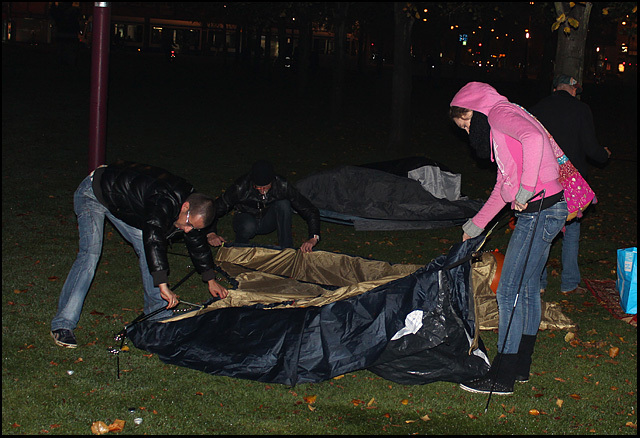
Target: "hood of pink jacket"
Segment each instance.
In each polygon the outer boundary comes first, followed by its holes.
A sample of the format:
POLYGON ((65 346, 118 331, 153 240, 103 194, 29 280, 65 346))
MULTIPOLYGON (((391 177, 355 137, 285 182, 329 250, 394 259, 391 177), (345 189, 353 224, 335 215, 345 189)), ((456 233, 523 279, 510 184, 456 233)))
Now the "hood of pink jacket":
POLYGON ((489 84, 478 82, 469 82, 457 92, 451 102, 450 106, 456 106, 480 112, 487 116, 493 107, 500 103, 508 103, 508 99, 497 92, 498 91, 489 84))

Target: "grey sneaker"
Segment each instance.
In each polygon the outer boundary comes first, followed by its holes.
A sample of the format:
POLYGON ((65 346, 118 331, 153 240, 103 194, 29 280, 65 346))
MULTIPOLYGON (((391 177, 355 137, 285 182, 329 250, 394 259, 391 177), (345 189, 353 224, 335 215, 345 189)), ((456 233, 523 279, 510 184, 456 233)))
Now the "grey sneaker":
POLYGON ((49 332, 54 340, 55 344, 62 347, 71 348, 76 348, 77 344, 76 339, 72 330, 66 329, 60 329, 49 332))

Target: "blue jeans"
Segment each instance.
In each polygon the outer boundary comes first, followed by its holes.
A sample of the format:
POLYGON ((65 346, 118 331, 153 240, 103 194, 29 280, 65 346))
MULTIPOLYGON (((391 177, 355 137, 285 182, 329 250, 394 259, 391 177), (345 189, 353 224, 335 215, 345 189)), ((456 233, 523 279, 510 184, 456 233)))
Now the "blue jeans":
MULTIPOLYGON (((561 292, 567 292, 573 290, 579 285, 581 278, 578 262, 579 243, 580 235, 580 219, 575 219, 566 223, 562 243, 562 254, 561 258, 562 262, 561 284, 560 288, 561 292)), ((545 289, 547 285, 547 269, 545 265, 541 279, 541 288, 545 289)))
POLYGON ((499 314, 498 352, 506 354, 517 354, 522 335, 536 335, 541 321, 540 279, 542 271, 547 260, 552 241, 564 226, 568 212, 566 202, 562 201, 538 213, 516 213, 517 220, 515 229, 509 242, 504 261, 497 291, 499 314), (505 343, 505 337, 512 312, 513 318, 505 343))
POLYGON ((290 201, 285 199, 274 202, 264 213, 262 217, 258 218, 251 214, 247 213, 238 213, 234 215, 233 226, 236 235, 235 240, 238 243, 247 243, 257 235, 269 234, 277 230, 279 246, 282 248, 293 248, 292 227, 292 209, 290 201))
MULTIPOLYGON (((144 288, 144 313, 148 314, 162 307, 166 307, 168 303, 161 297, 159 288, 155 287, 146 260, 142 238, 142 231, 129 225, 113 216, 104 205, 97 200, 93 192, 91 176, 87 176, 78 187, 74 195, 74 210, 77 216, 79 236, 79 251, 65 282, 59 299, 57 312, 51 323, 51 330, 64 329, 75 329, 79 320, 84 301, 94 277, 96 268, 101 255, 103 242, 104 224, 105 217, 109 219, 114 226, 133 247, 138 257, 144 288)), ((172 311, 168 310, 157 315, 152 319, 164 318, 173 315, 172 311)))

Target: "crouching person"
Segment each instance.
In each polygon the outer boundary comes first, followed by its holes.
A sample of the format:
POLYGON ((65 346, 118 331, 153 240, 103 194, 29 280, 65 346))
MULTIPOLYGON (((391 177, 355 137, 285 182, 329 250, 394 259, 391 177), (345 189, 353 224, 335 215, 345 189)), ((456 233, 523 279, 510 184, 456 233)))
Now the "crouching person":
POLYGON ((234 209, 233 225, 236 243, 248 243, 257 235, 264 235, 277 231, 278 241, 280 248, 293 248, 292 227, 292 209, 296 210, 307 223, 308 229, 308 239, 301 244, 300 250, 305 253, 309 253, 320 240, 320 219, 319 210, 291 184, 283 177, 275 174, 272 166, 269 162, 261 160, 254 163, 250 172, 238 178, 215 202, 216 217, 207 231, 208 243, 213 246, 219 246, 227 242, 223 237, 217 234, 217 220, 234 209))

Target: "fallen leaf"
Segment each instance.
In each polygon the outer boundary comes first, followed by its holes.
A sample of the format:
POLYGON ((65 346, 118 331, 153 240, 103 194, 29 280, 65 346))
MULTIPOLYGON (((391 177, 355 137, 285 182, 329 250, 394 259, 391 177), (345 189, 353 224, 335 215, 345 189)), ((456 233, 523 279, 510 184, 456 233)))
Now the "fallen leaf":
POLYGON ((121 432, 124 428, 125 422, 124 420, 116 419, 113 423, 108 426, 108 431, 111 432, 121 432))
POLYGON ((130 349, 129 347, 125 345, 125 346, 122 347, 121 351, 129 351, 130 349))
POLYGON ((405 423, 412 423, 416 421, 417 420, 405 420, 405 423))
POLYGON ((556 377, 555 380, 558 381, 562 382, 566 382, 566 380, 562 378, 556 377))
POLYGON ((109 432, 109 428, 108 427, 105 423, 101 421, 96 421, 98 422, 93 422, 91 428, 92 433, 99 435, 104 434, 109 432))
POLYGON ((530 409, 529 412, 529 414, 536 416, 540 415, 540 412, 536 409, 530 409))
POLYGON ((424 415, 425 416, 419 418, 421 419, 419 420, 426 421, 424 422, 429 421, 431 420, 428 415, 424 415))
POLYGON ((203 396, 203 393, 198 391, 198 392, 195 393, 196 395, 203 396))
POLYGON ((473 414, 467 414, 470 419, 477 419, 478 417, 473 414))
POLYGON ((564 340, 566 341, 564 342, 569 342, 575 338, 575 334, 572 332, 568 332, 565 336, 564 340))
POLYGON ((315 407, 310 404, 307 405, 310 411, 315 411, 316 409, 316 407, 315 407))
POLYGON ((375 398, 373 398, 367 403, 367 407, 371 407, 375 402, 375 398))
POLYGON ((333 378, 335 380, 343 379, 341 378, 346 377, 344 375, 340 375, 333 378))
POLYGON ((619 353, 619 348, 617 347, 611 347, 608 352, 608 353, 611 358, 615 358, 619 353))
POLYGON ((60 278, 56 276, 51 276, 47 278, 49 279, 47 280, 52 281, 56 281, 60 278))
POLYGON ((562 408, 563 403, 564 403, 562 399, 557 399, 556 401, 556 405, 560 408, 562 408))
POLYGON ((401 402, 403 405, 407 405, 409 402, 409 400, 408 399, 405 399, 401 400, 401 402))
POLYGON ((314 396, 307 396, 303 397, 304 401, 309 404, 311 404, 315 403, 316 399, 317 399, 317 395, 312 395, 314 396))
POLYGON ((13 429, 14 428, 21 427, 21 425, 15 422, 12 424, 13 429))
POLYGON ((573 393, 575 394, 571 394, 570 397, 574 398, 572 399, 580 400, 581 398, 581 396, 577 394, 573 393))
POLYGON ((637 423, 629 422, 628 422, 624 425, 627 427, 634 428, 632 429, 637 429, 637 423))

